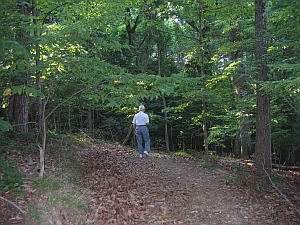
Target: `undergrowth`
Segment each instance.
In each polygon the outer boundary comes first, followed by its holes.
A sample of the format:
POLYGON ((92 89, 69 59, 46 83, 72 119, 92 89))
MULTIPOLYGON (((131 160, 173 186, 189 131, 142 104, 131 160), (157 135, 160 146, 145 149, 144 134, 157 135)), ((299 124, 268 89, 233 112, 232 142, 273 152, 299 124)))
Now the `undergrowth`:
POLYGON ((24 192, 22 186, 24 183, 24 179, 26 176, 18 171, 18 166, 16 162, 9 157, 17 152, 18 154, 26 150, 26 148, 32 137, 31 135, 17 134, 7 132, 5 133, 1 133, 0 138, 0 192, 7 192, 11 193, 11 197, 13 198, 17 197, 24 198, 24 192))
POLYGON ((88 209, 88 204, 83 200, 82 199, 77 197, 77 192, 74 190, 70 190, 66 193, 68 194, 56 193, 50 194, 47 200, 49 203, 54 204, 62 203, 62 204, 66 205, 69 211, 75 211, 77 210, 84 211, 88 209))
POLYGON ((33 221, 38 222, 40 222, 41 218, 40 217, 40 213, 37 206, 33 204, 28 204, 27 209, 27 217, 33 221))
MULTIPOLYGON (((92 144, 90 140, 81 135, 76 136, 66 135, 55 135, 50 133, 48 136, 47 150, 47 155, 54 156, 51 169, 47 170, 43 178, 38 178, 36 174, 27 178, 26 187, 30 186, 34 192, 30 193, 32 201, 27 205, 26 216, 30 224, 34 224, 39 223, 47 217, 51 216, 51 210, 55 208, 61 208, 71 215, 72 219, 79 222, 83 211, 89 210, 89 205, 84 199, 81 193, 85 186, 79 177, 84 168, 80 163, 77 156, 77 151, 86 148, 91 147, 92 144)), ((0 136, 0 194, 5 193, 11 193, 13 198, 18 197, 24 197, 24 192, 23 187, 25 175, 19 172, 17 162, 11 159, 18 154, 18 159, 22 159, 21 155, 35 160, 38 155, 37 151, 38 139, 35 134, 22 134, 6 133, 0 136)), ((21 161, 22 165, 26 165, 27 161, 21 161)))
POLYGON ((12 191, 12 197, 16 197, 16 195, 22 198, 24 197, 24 193, 22 188, 21 186, 24 182, 25 175, 21 173, 16 170, 17 165, 15 161, 8 159, 9 158, 0 157, 0 191, 6 192, 8 191, 12 191))
POLYGON ((217 168, 216 164, 213 162, 207 161, 209 162, 197 162, 196 164, 200 166, 205 168, 209 168, 213 169, 217 168))
POLYGON ((226 182, 226 186, 232 184, 245 186, 250 188, 255 191, 259 192, 260 191, 265 191, 270 186, 267 180, 267 178, 265 174, 259 173, 255 167, 238 166, 234 166, 231 172, 231 174, 228 178, 226 182))
POLYGON ((33 180, 33 183, 35 187, 38 191, 40 193, 44 193, 52 191, 59 190, 60 186, 60 184, 56 181, 49 177, 44 177, 40 179, 37 179, 33 180))

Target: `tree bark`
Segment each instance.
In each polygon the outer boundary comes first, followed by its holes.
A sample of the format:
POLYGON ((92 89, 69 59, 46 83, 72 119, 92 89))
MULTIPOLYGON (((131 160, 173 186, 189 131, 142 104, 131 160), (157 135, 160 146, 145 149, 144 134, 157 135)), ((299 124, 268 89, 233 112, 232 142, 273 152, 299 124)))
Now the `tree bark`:
MULTIPOLYGON (((148 65, 149 61, 151 46, 151 36, 152 26, 149 26, 148 28, 148 32, 145 39, 146 39, 146 45, 147 43, 145 57, 143 61, 144 61, 144 64, 142 69, 142 73, 145 73, 147 70, 148 65)), ((145 15, 149 22, 150 21, 152 20, 151 11, 151 6, 149 5, 147 5, 147 10, 145 11, 145 15)), ((145 2, 146 4, 146 1, 145 2)))
MULTIPOLYGON (((44 159, 46 144, 46 123, 45 119, 44 108, 42 99, 39 95, 37 98, 38 112, 38 116, 39 134, 41 138, 41 140, 42 146, 38 146, 39 148, 40 157, 39 164, 39 178, 43 178, 45 165, 45 159, 44 159)), ((34 36, 36 40, 35 48, 36 52, 35 59, 36 57, 36 67, 38 68, 40 64, 40 46, 38 40, 39 35, 37 30, 34 31, 34 36)), ((33 22, 36 26, 37 24, 37 9, 36 0, 32 0, 32 10, 33 22)), ((41 79, 41 75, 42 75, 41 71, 36 71, 36 84, 37 90, 42 91, 41 79)))
POLYGON ((92 134, 93 132, 93 123, 92 114, 92 110, 91 105, 88 105, 87 114, 87 132, 88 134, 92 134))
MULTIPOLYGON (((204 64, 205 56, 204 52, 203 39, 202 23, 202 19, 203 13, 201 5, 198 5, 198 13, 199 27, 198 31, 199 35, 199 43, 201 59, 201 75, 200 73, 202 80, 202 87, 204 94, 206 91, 206 77, 204 71, 205 71, 204 64)), ((208 139, 207 125, 206 116, 206 101, 204 97, 202 99, 202 128, 204 136, 204 140, 205 156, 205 160, 208 161, 209 159, 208 139)))
POLYGON ((144 64, 142 69, 142 73, 144 73, 148 70, 147 69, 149 61, 150 54, 151 44, 151 39, 150 35, 151 31, 151 28, 147 28, 149 29, 146 40, 147 40, 146 53, 145 52, 144 64))
MULTIPOLYGON (((163 104, 164 112, 164 121, 165 119, 164 127, 165 139, 166 147, 166 151, 169 152, 170 150, 169 138, 168 129, 168 115, 166 111, 167 107, 166 99, 163 93, 161 95, 163 104)), ((159 41, 160 41, 159 39, 157 43, 158 57, 158 76, 162 76, 161 73, 161 47, 159 41)))
MULTIPOLYGON (((204 40, 203 42, 204 36, 204 32, 210 29, 207 27, 203 28, 202 26, 203 12, 201 3, 197 3, 197 1, 196 0, 198 13, 198 18, 199 28, 196 24, 195 21, 188 21, 188 23, 198 34, 199 42, 200 72, 200 76, 202 80, 202 90, 204 94, 206 91, 206 84, 205 65, 204 63, 205 59, 205 55, 204 40)), ((205 97, 202 97, 202 108, 201 112, 202 116, 202 127, 204 139, 203 141, 205 150, 205 161, 209 161, 208 137, 207 126, 206 113, 207 115, 206 108, 206 102, 205 97)), ((199 73, 198 69, 197 72, 199 73)))
POLYGON ((28 131, 28 97, 25 92, 21 92, 23 93, 21 95, 17 94, 12 95, 9 99, 9 113, 10 121, 13 127, 14 127, 14 131, 17 132, 26 134, 28 131))
POLYGON ((128 35, 128 44, 132 46, 134 46, 133 38, 133 34, 134 34, 139 23, 141 22, 139 18, 141 17, 138 15, 135 20, 133 27, 131 27, 131 23, 130 21, 131 15, 130 8, 128 8, 126 9, 127 13, 126 18, 125 18, 127 22, 126 26, 126 30, 128 35))
MULTIPOLYGON (((10 97, 9 102, 9 109, 10 121, 13 127, 14 127, 14 131, 22 133, 28 133, 28 97, 24 90, 21 94, 15 93, 10 97)), ((16 32, 16 37, 18 42, 25 48, 29 51, 29 41, 30 33, 20 27, 16 32)), ((27 22, 29 21, 30 12, 30 8, 28 6, 31 1, 27 0, 22 2, 25 2, 29 4, 20 4, 20 8, 19 13, 25 17, 20 20, 27 22)), ((20 71, 20 77, 21 85, 28 86, 28 75, 26 71, 20 71)), ((24 60, 29 60, 24 56, 24 60)))
POLYGON ((261 90, 261 83, 262 83, 268 80, 268 73, 267 60, 266 58, 268 45, 267 42, 267 23, 266 4, 266 0, 255 0, 255 19, 256 41, 255 49, 257 71, 256 72, 257 86, 256 88, 257 94, 256 125, 256 133, 255 156, 255 164, 260 172, 266 171, 270 175, 272 170, 271 157, 271 138, 270 117, 270 96, 265 91, 261 90))

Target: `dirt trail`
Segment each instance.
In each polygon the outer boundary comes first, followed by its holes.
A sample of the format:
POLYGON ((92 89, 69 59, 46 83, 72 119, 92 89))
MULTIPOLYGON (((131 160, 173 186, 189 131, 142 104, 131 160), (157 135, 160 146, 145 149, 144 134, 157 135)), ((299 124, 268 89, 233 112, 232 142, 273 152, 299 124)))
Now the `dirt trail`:
MULTIPOLYGON (((90 183, 94 182, 95 176, 99 178, 98 183, 92 187, 99 199, 94 201, 97 212, 97 216, 90 214, 91 224, 110 224, 109 221, 113 224, 184 224, 188 225, 223 224, 237 225, 258 224, 273 224, 280 219, 274 217, 274 207, 280 203, 267 200, 271 196, 258 195, 254 199, 247 192, 247 188, 241 192, 234 185, 230 186, 226 185, 226 181, 230 175, 228 171, 219 169, 208 169, 201 167, 191 160, 160 154, 153 153, 148 157, 140 159, 134 151, 113 149, 106 149, 104 150, 97 150, 96 153, 89 153, 82 157, 83 162, 91 159, 91 154, 99 156, 93 158, 93 161, 87 170, 92 176, 85 174, 86 182, 90 183), (98 165, 95 170, 94 164, 98 165)), ((289 224, 299 224, 299 220, 294 223, 289 222, 289 224)), ((284 220, 277 224, 285 224, 284 220)))
MULTIPOLYGON (((136 150, 121 149, 114 145, 104 144, 92 148, 88 148, 84 150, 74 149, 73 153, 77 155, 80 166, 83 170, 76 179, 85 184, 82 188, 68 182, 70 175, 67 170, 58 171, 49 169, 55 165, 55 155, 48 155, 46 159, 48 163, 47 175, 59 181, 61 185, 59 192, 60 196, 70 196, 70 193, 74 193, 73 197, 84 200, 89 209, 80 213, 70 211, 63 201, 56 205, 48 202, 50 194, 38 195, 32 186, 29 177, 25 185, 27 198, 22 201, 21 208, 26 211, 26 204, 36 205, 41 212, 41 223, 35 223, 27 220, 22 222, 20 213, 12 207, 1 203, 5 212, 0 213, 3 217, 0 224, 7 224, 72 225, 86 225, 90 224, 101 225, 113 224, 118 225, 169 225, 173 224, 194 225, 219 225, 223 224, 232 225, 300 225, 300 219, 286 202, 272 190, 255 193, 251 187, 242 187, 232 184, 228 185, 228 180, 232 175, 225 169, 201 167, 196 161, 186 158, 151 152, 150 157, 139 158, 136 150)), ((34 177, 33 170, 24 162, 19 170, 29 173, 34 177)), ((29 156, 17 156, 16 161, 27 161, 29 156)))

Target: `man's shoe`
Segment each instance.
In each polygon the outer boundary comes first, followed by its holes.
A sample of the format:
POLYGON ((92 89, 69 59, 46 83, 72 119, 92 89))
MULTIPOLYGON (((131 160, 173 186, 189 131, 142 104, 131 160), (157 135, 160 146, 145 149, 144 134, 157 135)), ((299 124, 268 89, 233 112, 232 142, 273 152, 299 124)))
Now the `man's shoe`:
POLYGON ((141 153, 139 156, 141 159, 143 157, 141 153))
POLYGON ((144 154, 148 156, 149 156, 149 153, 146 151, 144 151, 144 154))

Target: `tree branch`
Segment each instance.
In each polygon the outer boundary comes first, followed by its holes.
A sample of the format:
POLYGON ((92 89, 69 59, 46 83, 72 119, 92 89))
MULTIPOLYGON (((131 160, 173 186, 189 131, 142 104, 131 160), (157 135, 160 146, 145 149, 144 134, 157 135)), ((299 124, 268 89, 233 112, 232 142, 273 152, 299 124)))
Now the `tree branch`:
POLYGON ((198 32, 199 32, 199 28, 195 25, 195 21, 187 21, 187 22, 192 28, 198 32))
POLYGON ((138 15, 134 23, 134 25, 132 29, 131 28, 131 33, 134 33, 135 32, 138 25, 141 21, 139 19, 140 15, 138 15))
POLYGON ((81 129, 79 129, 82 133, 88 137, 92 142, 97 142, 95 143, 101 144, 101 143, 91 137, 87 134, 81 129))
POLYGON ((125 145, 129 138, 132 132, 132 123, 129 128, 128 132, 123 142, 122 141, 122 145, 125 145))
POLYGON ((263 169, 269 180, 273 188, 288 202, 295 210, 300 217, 300 212, 298 208, 294 205, 284 193, 275 185, 270 176, 267 172, 264 166, 263 165, 263 169))
POLYGON ((12 205, 16 208, 24 215, 26 215, 26 212, 24 211, 14 203, 8 200, 1 196, 0 195, 0 199, 1 199, 12 205))
POLYGON ((62 6, 66 5, 67 4, 69 3, 67 2, 62 4, 58 6, 57 6, 51 10, 47 12, 43 19, 42 28, 43 26, 46 22, 46 20, 47 16, 48 16, 54 11, 62 6))
POLYGON ((102 82, 100 83, 88 86, 74 93, 68 98, 64 101, 57 105, 45 118, 46 121, 48 117, 58 108, 62 105, 67 102, 76 95, 86 90, 87 90, 87 89, 99 84, 105 83, 106 82, 102 82))
POLYGON ((287 100, 284 96, 285 101, 299 114, 300 114, 300 112, 287 100))

